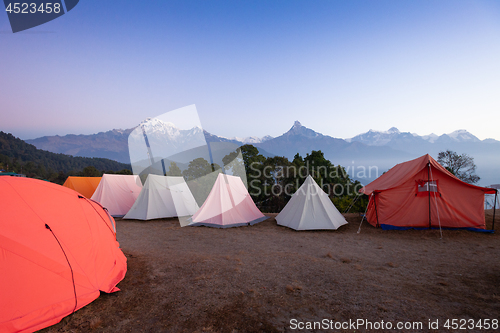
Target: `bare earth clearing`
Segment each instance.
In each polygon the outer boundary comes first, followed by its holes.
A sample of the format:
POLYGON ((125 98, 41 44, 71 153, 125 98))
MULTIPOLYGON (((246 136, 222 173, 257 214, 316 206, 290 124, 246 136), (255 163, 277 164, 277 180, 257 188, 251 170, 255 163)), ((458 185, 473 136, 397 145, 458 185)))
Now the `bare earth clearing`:
MULTIPOLYGON (((349 224, 336 231, 296 231, 277 225, 274 217, 254 226, 225 229, 201 227, 179 227, 176 218, 143 222, 116 219, 118 240, 128 260, 128 273, 118 286, 122 291, 112 294, 102 294, 97 300, 42 332, 293 332, 289 321, 294 318, 300 321, 320 321, 324 318, 337 321, 363 319, 396 323, 400 321, 420 321, 426 333, 429 319, 441 321, 439 332, 452 332, 441 327, 446 319, 500 319, 500 235, 457 230, 444 230, 442 240, 438 230, 383 231, 364 223, 360 234, 356 233, 360 220, 359 214, 346 214, 349 224)), ((488 228, 491 223, 491 210, 487 214, 488 228)), ((468 330, 461 331, 496 331, 500 330, 468 330)), ((500 223, 497 217, 497 230, 500 223)))

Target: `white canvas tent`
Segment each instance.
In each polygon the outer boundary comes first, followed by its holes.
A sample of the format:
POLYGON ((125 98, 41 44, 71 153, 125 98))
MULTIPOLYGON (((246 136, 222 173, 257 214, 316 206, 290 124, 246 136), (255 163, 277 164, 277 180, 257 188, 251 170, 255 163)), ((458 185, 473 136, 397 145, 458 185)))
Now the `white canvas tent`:
POLYGON ((174 177, 149 174, 139 196, 123 219, 130 219, 147 220, 161 218, 181 216, 189 216, 194 214, 199 208, 192 194, 183 177, 174 177))
POLYGON ((107 209, 110 215, 115 217, 120 216, 124 216, 130 209, 141 192, 142 184, 138 175, 126 175, 104 174, 97 188, 91 198, 93 200, 98 202, 107 209))
POLYGON ((262 214, 256 206, 242 181, 239 177, 222 174, 219 174, 213 187, 207 198, 202 206, 192 217, 189 226, 206 226, 222 228, 250 225, 263 221, 268 218, 262 214))
POLYGON ((347 224, 347 222, 341 213, 336 208, 326 193, 321 189, 310 175, 309 175, 303 184, 294 194, 290 200, 280 213, 276 216, 277 224, 297 230, 331 229, 335 230, 342 225, 347 224))

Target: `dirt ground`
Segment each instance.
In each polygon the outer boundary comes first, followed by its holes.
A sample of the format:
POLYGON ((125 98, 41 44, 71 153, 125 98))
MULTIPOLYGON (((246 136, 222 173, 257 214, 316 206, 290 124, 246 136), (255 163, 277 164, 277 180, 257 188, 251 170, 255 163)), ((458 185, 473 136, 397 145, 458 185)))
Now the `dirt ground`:
MULTIPOLYGON (((128 260, 128 273, 119 286, 120 292, 101 295, 97 300, 42 332, 321 332, 356 331, 352 329, 319 328, 298 330, 291 323, 292 318, 304 323, 326 319, 341 323, 361 319, 395 325, 399 322, 422 322, 422 329, 392 329, 393 332, 428 332, 429 321, 439 320, 439 329, 432 332, 500 332, 500 328, 487 330, 483 329, 449 330, 443 327, 446 319, 464 319, 469 320, 500 319, 500 235, 458 230, 444 230, 442 240, 438 230, 383 231, 364 222, 359 235, 357 231, 361 219, 358 214, 346 214, 349 223, 335 231, 296 231, 277 225, 273 214, 266 214, 272 218, 253 226, 224 229, 201 227, 180 227, 176 219, 165 219, 146 222, 117 220, 117 238, 128 260)), ((491 212, 487 212, 488 228, 491 223, 491 212)), ((357 331, 373 331, 362 325, 357 331)), ((500 226, 500 216, 497 215, 497 231, 500 226)))

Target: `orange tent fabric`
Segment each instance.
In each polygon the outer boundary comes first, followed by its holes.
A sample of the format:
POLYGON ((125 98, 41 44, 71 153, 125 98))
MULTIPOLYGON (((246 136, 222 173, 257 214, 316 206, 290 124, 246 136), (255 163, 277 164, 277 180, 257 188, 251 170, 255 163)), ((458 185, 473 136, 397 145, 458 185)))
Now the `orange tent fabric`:
POLYGON ((101 181, 101 177, 79 177, 69 176, 63 185, 64 186, 74 190, 78 192, 87 198, 91 198, 93 194, 98 186, 100 181, 101 181))
POLYGON ((9 177, 0 177, 0 332, 31 332, 57 323, 64 317, 88 304, 99 297, 100 291, 109 293, 119 290, 116 286, 125 276, 127 268, 126 259, 119 247, 115 234, 115 222, 100 205, 65 187, 44 181, 27 178, 9 177))
POLYGON ((368 205, 366 217, 368 222, 374 226, 407 228, 412 227, 422 228, 423 227, 470 228, 485 229, 484 202, 484 193, 495 193, 494 189, 480 187, 463 182, 452 174, 427 154, 421 157, 395 166, 375 180, 361 189, 360 192, 370 195, 370 200, 368 205))

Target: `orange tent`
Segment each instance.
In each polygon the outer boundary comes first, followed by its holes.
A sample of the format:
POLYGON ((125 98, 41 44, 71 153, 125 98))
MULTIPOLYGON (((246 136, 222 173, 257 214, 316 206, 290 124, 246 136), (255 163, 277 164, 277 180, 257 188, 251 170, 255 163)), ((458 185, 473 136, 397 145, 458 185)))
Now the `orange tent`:
POLYGON ((48 182, 28 178, 8 177, 0 177, 0 332, 31 332, 57 323, 64 317, 88 304, 98 297, 101 290, 108 293, 120 290, 115 286, 124 278, 127 268, 126 259, 119 247, 115 234, 115 222, 99 204, 83 197, 73 190, 48 182))
POLYGON ((387 229, 402 228, 430 228, 434 227, 455 228, 466 228, 485 229, 484 200, 485 193, 495 193, 494 189, 481 187, 465 183, 457 178, 427 154, 421 157, 395 166, 375 180, 364 187, 359 191, 370 196, 366 217, 370 224, 387 229))
POLYGON ((101 177, 79 177, 69 176, 63 185, 64 186, 74 190, 78 192, 87 198, 91 198, 93 194, 98 186, 100 181, 101 181, 101 177))

